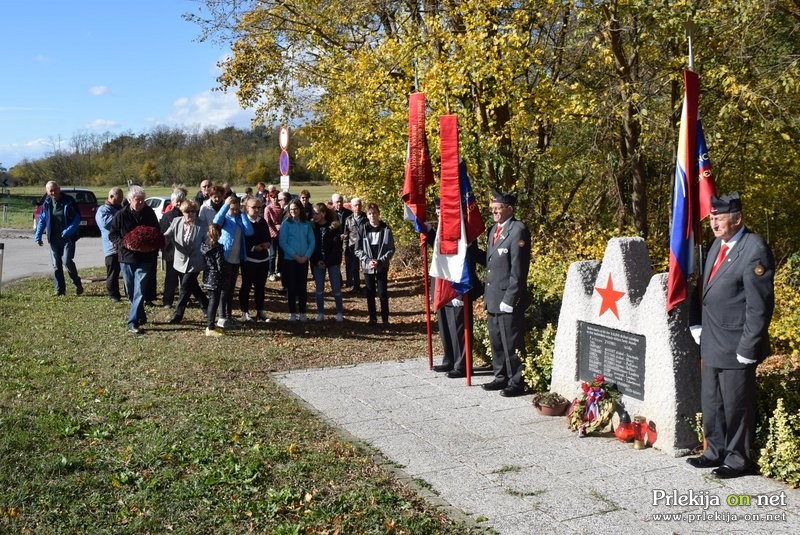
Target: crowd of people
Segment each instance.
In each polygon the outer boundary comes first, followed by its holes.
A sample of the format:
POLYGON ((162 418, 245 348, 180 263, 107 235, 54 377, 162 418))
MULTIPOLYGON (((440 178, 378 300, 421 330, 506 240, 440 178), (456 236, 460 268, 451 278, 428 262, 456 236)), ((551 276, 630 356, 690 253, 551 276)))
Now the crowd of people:
MULTIPOLYGON (((261 182, 241 200, 230 189, 205 179, 193 201, 183 187, 175 187, 171 197, 172 207, 159 222, 153 210, 145 204, 145 190, 132 185, 124 202, 121 188, 112 188, 104 205, 97 212, 107 272, 106 289, 109 299, 120 301, 119 274, 130 303, 128 331, 140 335, 147 320, 145 305, 155 299, 156 260, 160 250, 167 266, 164 272, 164 305, 172 308, 175 292, 180 289, 170 323, 180 323, 190 299, 197 300, 207 319, 206 336, 220 336, 234 323, 234 296, 240 275, 238 302, 242 322, 269 321, 264 306, 266 280, 282 281, 289 321, 307 321, 307 288, 311 271, 318 322, 325 320, 325 284, 327 279, 335 305, 335 321, 344 321, 342 286, 358 291, 363 277, 370 325, 377 325, 379 301, 382 324, 389 324, 388 271, 395 247, 391 229, 381 220, 378 205, 368 203, 363 213, 361 199, 353 197, 347 210, 342 194, 334 194, 329 203, 312 203, 310 193, 304 189, 297 198, 261 182), (251 291, 256 314, 250 314, 251 291)), ((774 308, 774 256, 764 240, 745 226, 740 195, 711 196, 710 225, 714 235, 701 282, 702 297, 690 311, 691 334, 700 346, 702 373, 701 397, 704 433, 709 445, 702 455, 687 459, 694 468, 713 468, 712 474, 720 478, 735 478, 755 472, 750 454, 755 432, 756 367, 770 353, 768 330, 774 308)), ((485 285, 456 296, 437 311, 444 355, 434 370, 455 379, 466 376, 465 332, 471 334, 471 302, 482 293, 486 311, 494 379, 482 388, 509 397, 525 394, 522 371, 525 354, 525 311, 529 304, 526 282, 531 259, 531 235, 526 225, 515 217, 516 195, 493 190, 490 206, 493 222, 486 235, 486 252, 470 244, 471 263, 486 265, 485 285)), ((79 295, 84 291, 73 260, 80 219, 75 201, 51 181, 45 185, 46 196, 33 239, 41 246, 45 235, 50 245, 56 297, 66 295, 65 268, 79 295)))
MULTIPOLYGON (((368 325, 378 325, 377 300, 382 325, 389 326, 388 271, 395 249, 392 231, 380 218, 378 206, 370 203, 363 213, 361 198, 352 197, 349 210, 342 195, 334 194, 328 203, 312 203, 310 193, 304 189, 298 197, 262 182, 239 197, 228 187, 204 178, 195 197, 189 197, 186 187, 175 186, 160 222, 153 209, 145 204, 145 189, 133 184, 124 198, 122 188, 112 187, 104 204, 97 210, 96 221, 100 230, 106 268, 106 295, 115 303, 123 298, 118 279, 122 276, 124 294, 131 303, 126 326, 131 334, 143 334, 147 319, 146 306, 156 306, 158 252, 163 260, 162 306, 173 310, 169 324, 180 324, 193 298, 206 318, 205 336, 221 336, 229 329, 244 322, 270 322, 265 305, 267 281, 280 281, 289 322, 307 322, 308 284, 313 283, 317 322, 326 320, 326 283, 334 302, 332 318, 341 323, 345 318, 342 290, 365 294, 369 312, 368 325)), ((74 201, 53 181, 46 184, 47 199, 39 233, 34 237, 41 246, 45 231, 51 247, 57 297, 65 294, 64 268, 68 272, 80 295, 83 291, 73 260, 79 217, 74 201)))

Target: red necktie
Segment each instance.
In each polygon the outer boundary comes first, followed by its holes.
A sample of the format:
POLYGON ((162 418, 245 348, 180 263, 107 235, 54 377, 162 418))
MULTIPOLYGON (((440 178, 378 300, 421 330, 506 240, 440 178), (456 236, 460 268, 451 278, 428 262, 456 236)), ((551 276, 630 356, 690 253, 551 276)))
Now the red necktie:
POLYGON ((710 282, 721 264, 722 264, 727 254, 729 248, 726 244, 722 244, 716 261, 712 268, 711 272, 709 275, 708 282, 710 282))
POLYGON ((493 244, 496 243, 497 240, 500 235, 502 230, 502 226, 501 225, 497 225, 496 229, 493 236, 493 244))

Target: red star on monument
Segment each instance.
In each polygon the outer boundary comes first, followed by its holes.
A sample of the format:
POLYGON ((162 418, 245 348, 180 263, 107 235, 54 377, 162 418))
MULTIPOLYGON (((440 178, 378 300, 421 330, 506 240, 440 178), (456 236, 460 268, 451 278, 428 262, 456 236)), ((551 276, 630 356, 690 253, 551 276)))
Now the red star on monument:
POLYGON ((610 310, 619 320, 619 315, 617 306, 617 302, 625 293, 614 289, 611 273, 609 271, 606 288, 595 287, 595 289, 602 299, 600 310, 598 316, 602 316, 605 311, 610 310))

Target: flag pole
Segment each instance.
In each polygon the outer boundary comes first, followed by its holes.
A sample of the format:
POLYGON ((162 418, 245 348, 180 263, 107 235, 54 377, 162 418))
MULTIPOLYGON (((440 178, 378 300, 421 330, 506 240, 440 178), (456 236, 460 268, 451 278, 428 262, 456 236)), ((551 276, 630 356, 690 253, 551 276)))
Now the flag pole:
MULTIPOLYGON (((693 234, 696 241, 695 245, 697 250, 697 281, 695 287, 695 302, 699 303, 701 299, 704 267, 704 249, 700 229, 700 219, 698 216, 693 223, 693 234)), ((685 23, 685 33, 688 45, 688 70, 694 71, 693 42, 693 36, 697 29, 697 26, 690 17, 685 23)), ((693 165, 690 180, 694 180, 694 167, 693 165)), ((699 166, 698 162, 693 163, 699 166)), ((699 109, 698 111, 698 121, 699 119, 699 109)))
POLYGON ((427 351, 429 370, 433 370, 432 336, 432 327, 431 322, 429 273, 428 262, 427 240, 423 238, 425 234, 420 234, 420 246, 422 254, 423 262, 425 308, 426 318, 427 342, 427 351))
POLYGON ((464 322, 464 331, 465 341, 464 339, 465 356, 466 382, 467 386, 472 386, 471 380, 472 378, 472 357, 471 336, 472 332, 471 321, 471 309, 472 305, 468 291, 463 294, 464 322))

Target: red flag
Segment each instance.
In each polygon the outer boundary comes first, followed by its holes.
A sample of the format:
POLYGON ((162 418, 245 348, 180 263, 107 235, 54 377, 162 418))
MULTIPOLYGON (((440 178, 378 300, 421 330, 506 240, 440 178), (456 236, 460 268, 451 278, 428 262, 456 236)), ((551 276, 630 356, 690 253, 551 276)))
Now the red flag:
POLYGON ((698 116, 699 90, 699 78, 697 74, 688 70, 684 71, 685 93, 681 119, 673 195, 669 266, 666 303, 668 312, 687 298, 687 278, 694 270, 694 256, 695 232, 699 226, 699 222, 710 213, 710 197, 716 190, 701 125, 698 116))
POLYGON ((426 187, 434 183, 431 161, 426 138, 425 123, 425 93, 413 93, 409 97, 408 143, 406 164, 402 198, 406 206, 406 212, 414 223, 415 230, 420 233, 420 239, 424 241, 426 213, 426 187))
POLYGON ((458 130, 456 115, 445 115, 440 117, 440 147, 441 167, 440 188, 439 253, 449 255, 456 254, 458 249, 458 243, 461 237, 461 224, 462 216, 459 177, 458 130))

